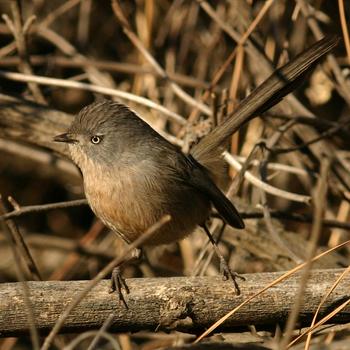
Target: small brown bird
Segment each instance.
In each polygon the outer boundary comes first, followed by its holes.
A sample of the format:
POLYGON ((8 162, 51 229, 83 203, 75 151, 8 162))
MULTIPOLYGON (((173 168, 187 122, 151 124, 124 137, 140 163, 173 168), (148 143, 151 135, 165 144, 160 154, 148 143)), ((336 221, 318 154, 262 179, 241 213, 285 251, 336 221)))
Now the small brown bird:
POLYGON ((72 159, 79 167, 83 173, 85 194, 93 211, 105 224, 129 243, 133 241, 166 214, 171 214, 171 221, 166 224, 147 241, 147 245, 158 245, 178 241, 193 231, 197 225, 203 226, 209 215, 212 203, 218 212, 227 223, 236 228, 244 228, 244 224, 233 204, 223 194, 214 183, 208 170, 201 165, 191 156, 187 156, 161 136, 126 106, 120 103, 105 100, 101 102, 96 102, 82 109, 73 122, 67 133, 55 137, 55 141, 68 142, 72 159))
MULTIPOLYGON (((66 133, 55 137, 55 141, 68 143, 72 159, 79 167, 83 175, 86 196, 93 211, 105 224, 129 243, 134 241, 141 234, 166 214, 171 214, 171 221, 166 224, 147 241, 147 245, 157 245, 178 241, 193 231, 197 225, 204 227, 212 204, 226 223, 236 228, 244 229, 244 223, 234 206, 215 185, 210 168, 221 153, 221 146, 241 125, 274 105, 297 86, 317 61, 340 42, 338 37, 328 37, 316 43, 283 67, 278 70, 240 104, 232 115, 194 146, 190 155, 185 155, 161 136, 126 106, 120 103, 106 101, 93 103, 81 110, 66 133)), ((232 276, 226 263, 224 269, 228 277, 232 276)))

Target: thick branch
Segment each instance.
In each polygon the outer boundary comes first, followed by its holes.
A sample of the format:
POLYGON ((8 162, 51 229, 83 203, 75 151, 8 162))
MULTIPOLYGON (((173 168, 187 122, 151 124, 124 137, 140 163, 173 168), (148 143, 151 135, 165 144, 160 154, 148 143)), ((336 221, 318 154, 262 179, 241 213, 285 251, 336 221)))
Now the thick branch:
MULTIPOLYGON (((240 282, 242 294, 236 297, 231 284, 218 277, 195 277, 131 279, 127 280, 131 291, 127 298, 129 309, 125 308, 118 300, 116 294, 109 294, 109 281, 103 281, 89 293, 73 311, 69 317, 63 330, 69 332, 99 328, 110 314, 114 313, 112 331, 134 331, 159 328, 165 330, 175 329, 195 332, 205 329, 250 296, 257 292, 283 273, 246 274, 246 282, 240 282)), ((254 324, 270 325, 284 322, 295 302, 294 298, 299 285, 300 275, 296 274, 289 279, 270 289, 241 309, 222 326, 226 328, 254 324)), ((59 316, 68 304, 86 285, 88 281, 71 281, 67 282, 52 281, 48 282, 30 282, 29 285, 37 329, 44 333, 51 329, 59 316)), ((0 333, 3 337, 26 333, 28 329, 26 311, 19 283, 5 283, 0 285, 0 333)), ((300 312, 300 321, 305 323, 310 320, 321 299, 343 270, 317 270, 312 272, 303 299, 308 301, 302 304, 300 312)), ((331 295, 321 311, 320 317, 328 313, 349 297, 350 276, 347 275, 331 295)), ((332 323, 350 322, 350 310, 349 306, 331 320, 332 323)))
POLYGON ((5 95, 0 94, 0 137, 18 140, 24 142, 28 142, 35 145, 45 147, 66 155, 67 155, 67 148, 53 141, 54 136, 62 132, 66 131, 72 120, 72 116, 68 114, 33 103, 5 95))

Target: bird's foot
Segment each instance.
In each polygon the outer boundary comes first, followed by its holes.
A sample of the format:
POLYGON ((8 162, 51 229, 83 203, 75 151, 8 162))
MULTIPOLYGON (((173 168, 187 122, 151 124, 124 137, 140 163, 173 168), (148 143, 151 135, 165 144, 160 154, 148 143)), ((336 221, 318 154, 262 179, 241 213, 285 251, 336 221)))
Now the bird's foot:
POLYGON ((237 295, 240 295, 240 289, 238 284, 237 281, 238 278, 244 281, 245 281, 245 278, 237 273, 231 270, 226 260, 221 256, 220 259, 220 271, 223 276, 223 279, 226 280, 230 280, 233 282, 236 296, 237 295))
POLYGON ((121 301, 128 310, 128 306, 125 299, 124 294, 129 294, 130 292, 129 288, 123 276, 122 275, 120 267, 115 267, 112 272, 111 279, 111 283, 109 293, 112 293, 116 291, 118 295, 119 301, 121 301))
POLYGON ((110 289, 109 292, 112 293, 116 291, 120 300, 128 310, 128 306, 125 299, 125 295, 130 293, 130 290, 127 284, 125 279, 122 275, 122 267, 134 263, 139 263, 141 259, 142 255, 141 249, 136 248, 131 252, 131 256, 127 259, 120 265, 116 267, 112 270, 110 289))

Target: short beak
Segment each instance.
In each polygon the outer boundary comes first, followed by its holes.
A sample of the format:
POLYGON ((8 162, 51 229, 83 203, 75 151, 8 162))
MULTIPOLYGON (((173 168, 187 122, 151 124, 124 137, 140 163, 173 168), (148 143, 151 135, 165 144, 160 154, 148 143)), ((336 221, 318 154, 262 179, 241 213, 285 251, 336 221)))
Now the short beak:
POLYGON ((65 134, 61 134, 54 137, 53 140, 56 142, 75 143, 79 142, 71 136, 73 136, 73 135, 69 133, 63 133, 65 134))

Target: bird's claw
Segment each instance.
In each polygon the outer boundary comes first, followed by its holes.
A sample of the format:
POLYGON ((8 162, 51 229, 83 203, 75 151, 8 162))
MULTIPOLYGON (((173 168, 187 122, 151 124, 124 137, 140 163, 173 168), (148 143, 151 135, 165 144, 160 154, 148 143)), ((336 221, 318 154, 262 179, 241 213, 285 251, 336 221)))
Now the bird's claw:
POLYGON ((231 270, 226 261, 224 258, 220 258, 220 272, 223 276, 223 278, 225 281, 230 280, 233 282, 236 296, 237 295, 240 295, 240 289, 238 284, 236 280, 238 278, 244 281, 245 281, 245 278, 237 273, 231 270))
POLYGON ((121 301, 128 310, 128 306, 127 304, 123 293, 123 289, 126 294, 129 294, 130 292, 129 288, 125 280, 122 275, 120 267, 115 267, 112 272, 111 279, 111 283, 109 293, 112 293, 116 291, 118 295, 119 301, 121 301))

